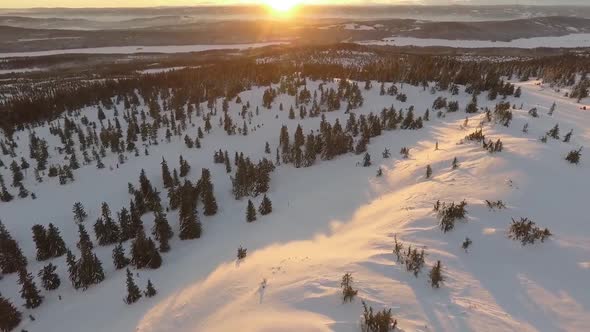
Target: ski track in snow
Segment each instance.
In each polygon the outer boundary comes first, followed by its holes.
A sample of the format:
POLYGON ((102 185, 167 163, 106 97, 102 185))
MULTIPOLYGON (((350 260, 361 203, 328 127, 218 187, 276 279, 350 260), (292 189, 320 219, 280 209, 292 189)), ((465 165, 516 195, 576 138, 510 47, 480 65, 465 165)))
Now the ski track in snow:
MULTIPOLYGON (((304 169, 282 164, 273 174, 269 196, 273 203, 273 213, 250 224, 245 222, 246 199, 235 201, 231 194, 231 183, 223 165, 213 164, 212 157, 215 150, 241 151, 254 160, 264 157, 264 142, 270 142, 273 161, 281 124, 287 124, 291 138, 300 122, 306 134, 319 128, 319 118, 288 120, 288 110, 294 98, 284 95, 278 96, 271 111, 260 106, 260 116, 254 116, 249 136, 227 136, 219 126, 217 117, 212 118, 213 131, 202 140, 202 149, 187 150, 182 137, 150 147, 150 156, 131 157, 125 164, 116 169, 117 158, 110 153, 103 161, 107 168, 98 171, 93 164, 75 171, 76 182, 60 187, 55 177, 37 185, 29 173, 24 185, 38 196, 37 200, 18 199, 8 204, 0 204, 0 216, 29 259, 29 271, 35 274, 46 262, 35 262, 30 226, 52 222, 59 227, 68 246, 75 246, 78 230, 71 217, 72 203, 82 201, 89 215, 86 222, 89 233, 104 200, 114 213, 129 202, 127 182, 136 184, 142 167, 154 186, 162 190, 160 160, 165 157, 170 168, 177 168, 180 153, 191 164, 190 181, 198 180, 202 166, 211 169, 219 211, 215 217, 200 217, 204 230, 202 238, 188 242, 178 240, 178 213, 170 212, 167 217, 175 232, 170 252, 163 255, 163 266, 157 270, 140 270, 136 282, 142 289, 151 278, 159 294, 128 307, 121 299, 125 293, 125 272, 114 270, 111 257, 112 246, 95 248, 106 274, 106 280, 84 292, 73 290, 67 278, 65 256, 53 260, 63 284, 57 291, 43 293, 46 301, 36 310, 23 309, 14 273, 0 281, 0 292, 14 302, 24 314, 20 329, 49 332, 74 331, 319 331, 358 331, 362 299, 376 309, 391 307, 403 331, 584 331, 590 326, 590 300, 588 258, 590 254, 590 228, 586 208, 590 183, 588 154, 583 154, 581 164, 573 167, 564 160, 566 152, 590 144, 590 111, 581 111, 579 104, 533 82, 514 83, 523 89, 522 99, 508 98, 515 105, 525 104, 523 110, 513 110, 514 120, 510 128, 485 124, 485 137, 504 141, 504 152, 489 154, 476 143, 457 144, 464 136, 475 130, 484 114, 471 115, 467 129, 461 128, 470 96, 462 91, 458 96, 442 95, 460 102, 460 111, 438 119, 433 110, 424 129, 416 131, 391 131, 372 139, 368 148, 374 165, 367 168, 354 166, 363 157, 349 154, 304 169), (531 217, 538 225, 549 228, 555 236, 545 243, 524 247, 505 236, 511 217, 531 217), (428 262, 418 279, 404 270, 392 253, 394 233, 403 243, 426 248, 428 262), (467 200, 468 222, 459 222, 453 232, 441 233, 431 207, 438 198, 443 202, 467 200), (341 304, 340 278, 351 271, 358 294, 353 303, 341 304), (545 145, 537 139, 558 122, 563 134, 573 128, 575 133, 570 144, 550 139, 545 145), (440 290, 431 289, 426 274, 437 259, 442 260, 446 281, 440 290), (499 211, 488 211, 485 201, 502 199, 510 208, 499 211), (240 245, 248 249, 248 257, 236 265, 235 252, 240 245), (461 243, 467 235, 474 241, 468 254, 461 249, 461 243), (409 159, 401 159, 397 151, 406 146, 411 148, 409 159), (538 106, 540 119, 530 118, 526 110, 538 106), (433 166, 433 179, 423 178, 427 164, 433 166), (545 114, 554 100, 558 108, 552 117, 545 114), (385 147, 391 150, 392 158, 384 159, 380 156, 385 147), (452 159, 457 156, 460 166, 456 171, 450 168, 452 159), (376 168, 383 167, 383 177, 375 177, 376 168), (529 134, 520 132, 524 124, 529 122, 529 134), (439 141, 440 151, 434 151, 434 141, 439 141), (278 111, 280 101, 285 105, 285 111, 278 111), (28 314, 34 315, 37 321, 29 322, 28 314)), ((417 117, 439 96, 406 84, 400 90, 409 96, 406 104, 379 94, 378 82, 370 91, 364 91, 364 106, 353 112, 367 114, 394 105, 398 110, 414 104, 417 117)), ((262 87, 240 93, 243 102, 250 101, 253 111, 262 99, 262 87)), ((19 154, 28 157, 28 132, 18 132, 19 154)), ((327 121, 346 123, 344 111, 325 113, 327 121)), ((35 130, 53 146, 60 143, 45 127, 35 130)), ((241 106, 230 101, 230 111, 239 128, 241 106)), ((83 110, 91 121, 96 120, 95 106, 83 110)), ((145 230, 151 230, 153 216, 143 215, 145 230)), ((50 165, 64 158, 51 150, 50 165)), ((495 106, 482 95, 479 105, 495 106)), ((0 169, 6 181, 11 178, 9 169, 0 169)), ((189 136, 196 137, 196 128, 189 125, 189 136)), ((312 92, 320 82, 307 82, 312 92)), ((204 120, 193 117, 193 122, 201 126, 204 120)), ((106 110, 108 118, 113 119, 113 110, 106 110)), ((262 197, 252 199, 257 207, 262 197)))

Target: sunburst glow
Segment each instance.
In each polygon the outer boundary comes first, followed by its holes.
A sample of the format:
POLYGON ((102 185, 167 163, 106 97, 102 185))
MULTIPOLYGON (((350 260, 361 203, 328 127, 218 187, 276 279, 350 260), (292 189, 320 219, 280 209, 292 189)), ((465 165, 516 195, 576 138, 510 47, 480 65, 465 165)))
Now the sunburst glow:
POLYGON ((287 13, 299 4, 301 3, 301 0, 264 0, 265 4, 273 10, 273 11, 281 13, 287 13))

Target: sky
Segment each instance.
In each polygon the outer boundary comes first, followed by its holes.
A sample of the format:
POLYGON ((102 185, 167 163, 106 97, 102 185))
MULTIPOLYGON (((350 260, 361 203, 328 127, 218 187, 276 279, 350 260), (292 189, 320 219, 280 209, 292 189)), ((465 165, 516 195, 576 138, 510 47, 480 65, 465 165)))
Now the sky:
MULTIPOLYGON (((0 0, 0 8, 21 8, 44 7, 70 7, 74 8, 87 7, 143 7, 166 6, 187 6, 219 4, 260 3, 267 1, 294 1, 292 0, 184 0, 0 0)), ((333 4, 415 4, 438 5, 467 4, 474 4, 478 5, 487 4, 492 5, 513 4, 532 5, 536 4, 541 5, 590 5, 590 0, 297 0, 295 1, 317 4, 322 3, 333 4)))

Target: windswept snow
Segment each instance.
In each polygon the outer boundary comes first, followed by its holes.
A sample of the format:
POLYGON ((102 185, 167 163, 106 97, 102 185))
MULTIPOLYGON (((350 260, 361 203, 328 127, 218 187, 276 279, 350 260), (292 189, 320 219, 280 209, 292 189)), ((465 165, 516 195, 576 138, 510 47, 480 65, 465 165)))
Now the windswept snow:
MULTIPOLYGON (((110 246, 94 249, 104 266, 107 280, 83 292, 74 291, 68 281, 64 256, 54 260, 63 283, 58 291, 44 292, 45 302, 35 311, 26 311, 20 328, 43 332, 84 331, 192 332, 199 331, 358 331, 362 299, 376 309, 391 308, 403 331, 586 331, 590 325, 590 227, 586 210, 590 180, 590 162, 585 154, 579 166, 572 166, 563 159, 568 151, 590 144, 590 111, 582 111, 579 104, 533 82, 515 83, 523 88, 522 98, 509 98, 517 107, 511 127, 484 124, 485 137, 504 141, 504 151, 490 155, 477 143, 460 143, 462 138, 477 128, 485 115, 473 114, 464 128, 465 113, 460 111, 439 119, 432 110, 423 130, 394 130, 372 139, 369 148, 374 166, 366 168, 356 166, 362 157, 350 154, 306 168, 296 169, 291 165, 282 165, 273 173, 270 194, 274 212, 250 224, 245 222, 246 200, 237 201, 232 198, 230 179, 223 166, 213 164, 212 157, 215 150, 242 151, 254 160, 263 157, 266 140, 274 153, 281 125, 287 125, 291 137, 300 123, 305 133, 319 129, 319 119, 288 120, 288 111, 279 112, 277 104, 291 105, 295 98, 280 94, 270 111, 260 106, 260 115, 253 118, 249 136, 227 136, 212 119, 213 131, 202 140, 203 148, 188 150, 180 137, 172 137, 173 142, 150 147, 150 155, 131 159, 117 168, 116 156, 104 157, 105 169, 86 166, 75 172, 76 181, 60 187, 54 177, 42 183, 26 182, 25 186, 39 197, 0 205, 0 216, 28 257, 30 271, 38 271, 44 263, 36 262, 30 228, 37 223, 58 225, 69 247, 77 242, 77 229, 70 214, 73 202, 81 201, 89 213, 88 229, 98 216, 100 203, 105 200, 115 212, 128 203, 127 182, 136 183, 142 167, 154 186, 162 189, 160 162, 163 156, 175 168, 180 154, 191 164, 190 181, 197 181, 202 167, 210 168, 220 211, 215 217, 202 217, 204 237, 193 241, 179 241, 176 235, 160 269, 138 271, 137 283, 143 288, 149 277, 154 283, 159 295, 128 306, 121 301, 125 290, 125 272, 113 269, 110 246), (505 236, 511 218, 529 217, 555 234, 548 242, 524 247, 505 236), (401 241, 427 250, 427 266, 417 279, 396 261, 392 251, 394 235, 401 241), (455 231, 443 234, 431 209, 436 200, 447 202, 467 200, 468 220, 457 224, 455 231), (350 271, 359 294, 352 303, 341 303, 340 278, 350 271), (569 144, 550 139, 545 145, 537 139, 558 122, 563 132, 574 129, 574 136, 569 144), (427 270, 438 260, 443 261, 445 282, 441 289, 431 289, 426 277, 427 270), (489 211, 484 200, 502 200, 509 206, 507 210, 489 211), (238 246, 248 248, 248 256, 240 263, 234 261, 238 246), (468 254, 460 248, 466 235, 474 241, 468 254), (410 147, 410 159, 402 159, 397 152, 403 147, 410 147), (530 118, 526 110, 537 106, 541 118, 530 118), (558 104, 554 116, 547 116, 547 109, 555 100, 558 104), (433 178, 425 179, 425 165, 433 166, 433 178), (394 154, 388 160, 380 156, 386 147, 394 154), (461 166, 454 171, 450 166, 456 156, 461 166), (383 169, 383 177, 374 176, 378 166, 383 169), (528 135, 520 129, 529 122, 528 135), (31 313, 37 319, 33 322, 25 318, 31 313), (433 151, 436 140, 441 150, 433 151)), ((389 96, 379 96, 379 84, 374 81, 372 90, 363 92, 365 103, 355 114, 368 114, 393 105, 398 109, 415 105, 416 116, 421 115, 439 95, 407 84, 397 87, 409 97, 405 104, 389 96)), ((0 280, 0 292, 20 306, 15 274, 0 280)), ((262 101, 263 87, 240 93, 241 99, 255 107, 262 101)), ((441 93, 450 100, 459 100, 462 110, 472 96, 461 89, 459 96, 441 93)), ((19 156, 28 156, 27 132, 19 132, 19 156)), ((326 121, 346 123, 344 111, 325 113, 326 121)), ((54 144, 60 144, 46 127, 35 130, 54 144)), ((178 235, 177 212, 169 212, 167 218, 178 235)), ((96 107, 83 110, 91 122, 96 120, 96 107)), ((242 106, 230 101, 230 113, 236 117, 242 106)), ((144 215, 145 230, 151 230, 153 216, 144 215)), ((480 106, 493 107, 496 102, 480 98, 480 106)), ((320 82, 307 81, 309 90, 314 91, 320 82)), ((5 179, 10 179, 10 170, 0 169, 5 179)), ((189 136, 196 137, 196 127, 189 128, 189 136)), ((113 110, 106 110, 108 118, 113 119, 113 110)), ((203 119, 193 119, 198 127, 203 119)))
POLYGON ((131 46, 109 47, 88 48, 74 49, 65 49, 31 52, 22 52, 0 53, 0 58, 19 57, 33 57, 53 55, 64 54, 124 54, 147 53, 177 53, 200 52, 214 50, 236 49, 241 50, 283 44, 288 42, 266 42, 264 43, 232 44, 190 45, 151 46, 131 46))
POLYGON ((433 46, 463 48, 523 48, 528 49, 545 47, 546 48, 567 48, 590 47, 590 34, 586 33, 580 33, 556 37, 542 37, 515 39, 509 42, 497 41, 467 40, 456 40, 438 39, 405 37, 392 37, 377 41, 362 41, 358 44, 369 45, 392 46, 415 46, 422 47, 433 46))

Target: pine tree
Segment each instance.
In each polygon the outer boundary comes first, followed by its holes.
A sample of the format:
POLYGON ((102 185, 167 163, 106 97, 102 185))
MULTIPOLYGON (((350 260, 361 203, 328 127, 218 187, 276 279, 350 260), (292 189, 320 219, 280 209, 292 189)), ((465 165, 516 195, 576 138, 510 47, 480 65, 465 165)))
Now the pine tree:
POLYGON ((58 267, 50 263, 48 265, 44 266, 42 270, 39 271, 38 275, 42 281, 42 285, 45 290, 54 290, 60 287, 61 282, 58 275, 55 271, 58 267))
POLYGON ((74 220, 78 223, 80 223, 84 222, 88 215, 87 214, 85 211, 83 206, 82 203, 78 202, 76 202, 73 207, 74 220))
POLYGON ((70 250, 67 250, 66 255, 66 262, 68 266, 69 278, 74 288, 77 289, 79 288, 78 274, 78 270, 76 258, 70 250))
POLYGON ((248 200, 248 204, 247 208, 246 219, 247 222, 252 222, 256 220, 256 210, 251 200, 248 200))
POLYGON ((211 182, 211 178, 209 170, 203 167, 201 178, 197 184, 204 206, 203 210, 203 214, 207 216, 216 215, 218 208, 215 197, 213 191, 213 185, 211 182))
POLYGON ((244 121, 243 124, 242 132, 243 136, 247 136, 248 134, 248 127, 246 121, 244 121))
POLYGON ((20 167, 15 160, 13 160, 10 166, 10 168, 13 174, 13 184, 12 182, 13 187, 19 187, 19 186, 24 178, 24 176, 20 168, 20 167))
POLYGON ((559 133, 559 126, 557 123, 551 130, 547 132, 547 135, 552 138, 557 139, 559 139, 560 138, 559 133))
POLYGON ((139 288, 135 283, 133 279, 133 276, 130 270, 127 267, 126 274, 126 279, 127 295, 123 301, 127 304, 132 304, 138 301, 142 296, 141 292, 139 288))
POLYGON ((225 151, 224 164, 225 162, 226 173, 231 173, 232 170, 230 161, 228 155, 227 151, 225 151))
POLYGON ((7 298, 4 298, 0 293, 0 331, 5 332, 9 332, 16 328, 20 323, 22 318, 22 314, 17 309, 7 298))
POLYGON ((105 277, 101 262, 96 255, 92 251, 91 247, 83 247, 81 250, 81 255, 80 259, 76 263, 76 282, 77 288, 81 288, 85 290, 92 285, 97 284, 103 281, 105 277))
POLYGON ((363 167, 367 167, 371 166, 372 162, 371 164, 371 158, 369 153, 367 153, 369 152, 365 153, 365 155, 363 159, 363 167))
POLYGON ((240 246, 237 251, 237 259, 240 260, 244 259, 247 255, 247 249, 240 246))
POLYGON ((135 237, 136 232, 133 228, 131 217, 128 210, 124 206, 118 214, 117 213, 119 227, 120 231, 120 241, 126 241, 130 239, 135 237))
POLYGON ((468 249, 472 243, 472 240, 467 237, 466 237, 463 243, 462 242, 462 247, 467 253, 468 249))
POLYGON ((164 158, 162 158, 161 166, 162 168, 162 175, 164 187, 167 188, 171 187, 173 184, 173 179, 171 175, 167 164, 164 158))
POLYGON ((130 202, 130 226, 131 238, 135 238, 139 231, 143 232, 144 231, 143 224, 140 213, 136 208, 133 202, 130 202))
POLYGON ((148 281, 147 285, 146 290, 144 293, 146 297, 150 298, 156 295, 157 293, 157 292, 152 283, 150 279, 148 279, 148 281))
POLYGON ((352 275, 349 273, 347 273, 342 277, 341 284, 343 300, 343 303, 350 302, 353 300, 356 295, 357 295, 358 291, 353 289, 352 285, 353 281, 352 275))
POLYGON ((172 238, 173 234, 172 230, 166 218, 166 215, 162 212, 156 212, 155 214, 154 225, 152 229, 152 234, 156 240, 160 242, 159 248, 161 252, 166 252, 170 250, 169 241, 172 238))
POLYGON ((259 213, 262 215, 267 215, 271 213, 272 211, 272 204, 270 200, 267 196, 266 194, 265 194, 261 203, 259 207, 259 213))
POLYGON ((426 172, 426 178, 429 179, 431 177, 432 173, 432 169, 430 165, 427 165, 426 172))
POLYGON ((265 148, 264 150, 266 154, 270 154, 271 153, 270 146, 268 142, 265 143, 265 148))
POLYGON ((6 186, 3 181, 0 181, 0 201, 5 202, 9 202, 13 200, 14 198, 14 196, 7 190, 6 186))
POLYGON ((10 274, 18 271, 25 268, 27 265, 27 259, 23 254, 17 242, 13 239, 8 231, 0 220, 0 272, 3 274, 10 274))
POLYGON ((440 261, 439 259, 434 267, 433 265, 433 267, 429 273, 429 277, 431 282, 431 286, 434 288, 438 288, 440 287, 440 283, 444 282, 444 278, 442 274, 442 266, 440 261))
POLYGON ((567 142, 566 143, 570 142, 573 132, 573 129, 571 129, 564 137, 564 138, 563 142, 567 142))
POLYGON ((151 238, 146 238, 145 234, 142 229, 138 233, 131 246, 131 264, 139 269, 146 267, 153 269, 156 269, 160 267, 162 262, 162 259, 157 249, 155 244, 151 238))
POLYGON ((120 230, 118 225, 111 216, 110 208, 106 202, 103 202, 101 209, 102 213, 101 218, 98 219, 94 226, 95 233, 98 241, 99 245, 103 246, 112 244, 116 243, 120 241, 120 230))
POLYGON ((186 211, 181 211, 180 229, 179 238, 182 240, 188 240, 198 238, 200 238, 201 234, 201 224, 198 218, 196 208, 190 206, 186 207, 186 211))
POLYGON ((190 170, 190 166, 187 161, 183 159, 182 155, 179 157, 180 161, 180 174, 179 172, 180 177, 184 177, 188 174, 190 170))
POLYGON ((27 189, 26 189, 22 183, 18 183, 19 192, 18 195, 19 198, 24 198, 28 197, 29 193, 27 189))
POLYGON ((78 224, 79 230, 79 241, 77 244, 77 248, 81 250, 85 248, 92 249, 93 245, 87 232, 85 228, 82 224, 78 224))
POLYGON ((43 296, 41 296, 39 291, 34 281, 32 274, 28 273, 25 268, 19 271, 19 278, 18 282, 21 286, 20 292, 21 296, 25 301, 25 307, 28 309, 32 309, 36 308, 42 304, 43 300, 43 296))
POLYGON ((47 231, 47 237, 46 237, 48 245, 48 252, 50 257, 59 257, 65 254, 67 250, 66 245, 62 237, 61 237, 59 229, 51 223, 49 223, 47 231))
POLYGON ((124 249, 121 243, 118 243, 114 248, 112 254, 113 262, 116 269, 121 269, 129 265, 130 261, 125 255, 124 250, 124 249))
POLYGON ((553 102, 552 106, 551 106, 549 111, 548 113, 549 117, 550 115, 551 117, 556 109, 556 105, 557 106, 555 102, 553 102))
POLYGON ((32 228, 33 235, 33 239, 35 243, 37 251, 36 258, 39 262, 50 258, 50 254, 49 254, 46 230, 43 225, 34 225, 32 228))

